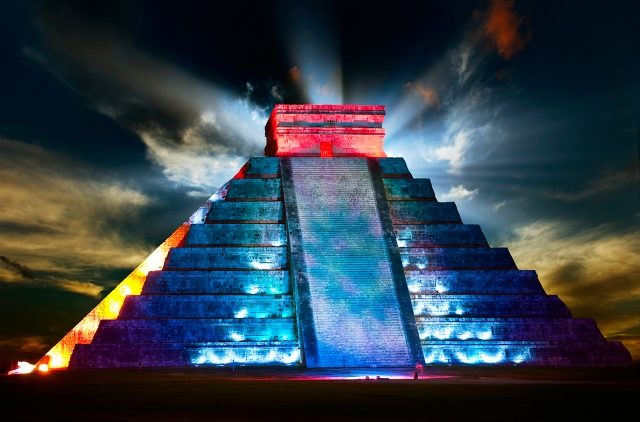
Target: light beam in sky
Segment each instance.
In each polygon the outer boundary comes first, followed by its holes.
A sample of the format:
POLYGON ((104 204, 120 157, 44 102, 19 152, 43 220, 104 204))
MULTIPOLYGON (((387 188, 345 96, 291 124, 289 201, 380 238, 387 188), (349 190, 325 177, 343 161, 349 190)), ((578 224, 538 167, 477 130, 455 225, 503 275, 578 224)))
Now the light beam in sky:
POLYGON ((284 13, 288 17, 285 22, 283 34, 286 48, 291 59, 290 77, 304 96, 306 102, 313 104, 343 104, 343 97, 342 65, 340 58, 340 49, 337 34, 331 29, 335 27, 333 20, 335 19, 327 9, 320 5, 310 5, 306 3, 302 4, 288 4, 284 13))

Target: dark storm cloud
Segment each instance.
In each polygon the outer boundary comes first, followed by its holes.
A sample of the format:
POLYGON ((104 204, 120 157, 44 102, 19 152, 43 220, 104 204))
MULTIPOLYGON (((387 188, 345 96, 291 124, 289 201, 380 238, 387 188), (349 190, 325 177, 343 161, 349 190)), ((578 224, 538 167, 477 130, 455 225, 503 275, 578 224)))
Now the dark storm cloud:
MULTIPOLYGON (((574 316, 594 318, 605 335, 618 338, 626 334, 640 334, 640 318, 638 312, 640 302, 640 228, 625 229, 625 233, 618 233, 613 224, 609 224, 587 229, 577 229, 575 224, 568 221, 538 221, 515 229, 515 236, 507 243, 515 261, 520 268, 536 269, 546 291, 550 294, 557 294, 570 308, 574 316)), ((633 352, 636 357, 640 351, 636 344, 633 352)))
POLYGON ((583 188, 567 192, 557 191, 549 193, 550 197, 565 201, 578 201, 592 197, 601 194, 605 192, 618 190, 626 186, 637 184, 639 180, 638 173, 639 169, 637 161, 628 165, 622 170, 613 172, 609 172, 594 180, 589 181, 583 188))
MULTIPOLYGON (((39 15, 40 24, 45 38, 47 50, 46 54, 30 49, 25 50, 26 55, 51 71, 64 83, 81 94, 95 110, 112 118, 121 125, 137 134, 147 147, 149 157, 161 167, 166 177, 179 184, 189 186, 199 195, 209 195, 229 177, 247 156, 260 154, 262 147, 262 133, 267 111, 252 102, 253 88, 242 95, 232 94, 165 61, 154 57, 134 47, 133 35, 127 31, 125 18, 117 13, 102 15, 103 8, 82 7, 77 8, 65 3, 43 3, 39 15)), ((277 85, 271 85, 268 91, 274 101, 283 98, 277 85)))
POLYGON ((0 227, 14 227, 14 230, 0 230, 0 282, 35 283, 94 297, 100 296, 104 283, 113 283, 99 274, 113 269, 126 269, 135 266, 152 248, 137 240, 131 243, 122 229, 122 221, 134 218, 152 202, 151 198, 118 182, 96 175, 69 157, 53 153, 39 147, 19 141, 0 139, 0 177, 4 182, 0 187, 1 206, 0 211, 0 227), (27 225, 29 230, 15 230, 27 225))
MULTIPOLYGON (((524 2, 493 2, 481 4, 468 22, 459 41, 429 66, 422 76, 410 80, 408 87, 422 86, 437 92, 441 106, 436 110, 416 92, 388 108, 387 129, 387 151, 405 157, 416 174, 432 178, 438 194, 452 198, 456 194, 475 192, 460 203, 463 215, 485 223, 490 238, 504 240, 509 229, 530 223, 532 218, 578 222, 580 230, 615 221, 617 233, 636 223, 638 173, 637 168, 637 102, 630 93, 637 84, 630 71, 635 59, 627 55, 620 57, 609 46, 624 43, 624 50, 633 50, 630 21, 622 20, 613 33, 602 19, 594 21, 603 28, 592 28, 586 33, 567 29, 566 17, 576 12, 552 13, 547 7, 524 2), (584 56, 584 63, 568 65, 563 52, 578 52, 584 56), (494 39, 487 35, 488 27, 495 27, 494 39), (582 203, 584 212, 576 212, 576 203, 582 203), (503 221, 495 223, 497 210, 503 221), (498 39, 504 37, 501 52, 498 39), (506 72, 508 77, 495 77, 506 72)), ((586 20, 603 13, 611 15, 616 13, 586 6, 576 13, 586 20)))
POLYGON ((31 277, 31 273, 26 266, 22 265, 17 262, 10 259, 4 256, 0 256, 0 282, 7 282, 22 281, 27 278, 31 277))
POLYGON ((166 67, 134 49, 126 38, 126 22, 119 21, 119 8, 100 7, 96 10, 86 6, 78 8, 78 2, 41 2, 39 10, 39 21, 51 59, 45 59, 45 54, 31 49, 26 50, 29 57, 35 57, 39 63, 48 65, 57 76, 84 95, 99 109, 118 118, 133 129, 144 128, 150 124, 159 125, 179 143, 178 132, 199 116, 198 105, 186 100, 184 95, 173 96, 175 92, 189 87, 166 67))
POLYGON ((407 138, 420 145, 421 155, 416 166, 423 167, 426 163, 443 162, 449 164, 449 171, 459 173, 460 168, 471 162, 480 161, 504 139, 504 133, 496 123, 500 121, 510 96, 514 95, 517 88, 508 80, 513 64, 505 61, 525 48, 526 41, 518 35, 524 19, 517 16, 513 10, 513 2, 495 1, 488 3, 480 3, 475 10, 469 12, 466 23, 460 26, 456 37, 458 41, 430 62, 421 75, 416 75, 402 84, 404 90, 389 107, 388 130, 389 139, 392 144, 400 138, 398 152, 408 145, 407 138))

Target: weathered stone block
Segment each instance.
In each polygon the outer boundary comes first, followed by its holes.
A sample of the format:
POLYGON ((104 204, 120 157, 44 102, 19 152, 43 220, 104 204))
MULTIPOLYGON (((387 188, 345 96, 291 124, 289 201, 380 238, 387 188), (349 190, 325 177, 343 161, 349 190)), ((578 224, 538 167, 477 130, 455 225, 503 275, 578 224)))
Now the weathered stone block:
POLYGON ((289 318, 293 316, 293 308, 292 297, 288 295, 274 297, 270 296, 216 295, 145 295, 127 297, 120 312, 119 318, 128 319, 138 318, 143 319, 170 318, 289 318))
POLYGON ((435 225, 399 225, 395 227, 397 243, 399 247, 424 247, 428 248, 439 247, 489 247, 486 239, 478 225, 458 224, 439 224, 435 225))
POLYGON ((225 245, 229 246, 234 245, 257 246, 283 246, 287 244, 287 238, 284 224, 263 224, 265 223, 251 224, 223 223, 223 224, 212 223, 208 224, 192 225, 186 238, 185 242, 185 246, 201 245, 225 245))
POLYGON ((391 216, 394 224, 427 224, 450 223, 462 223, 456 205, 452 203, 409 201, 389 201, 391 216))
POLYGON ((388 200, 419 200, 434 201, 436 200, 431 183, 430 179, 416 179, 394 178, 384 178, 383 181, 388 200))
POLYGON ((381 158, 378 160, 382 173, 384 177, 412 177, 403 158, 389 157, 387 158, 381 158))
POLYGON ((207 271, 187 270, 185 271, 156 271, 150 272, 143 288, 143 294, 165 294, 180 293, 203 294, 256 294, 281 295, 290 293, 289 271, 283 270, 258 271, 250 270, 213 270, 207 271))
POLYGON ((276 201, 281 199, 281 182, 279 178, 267 179, 261 179, 234 179, 229 182, 229 185, 225 200, 230 201, 240 200, 243 201, 249 200, 254 201, 276 201))
POLYGON ((245 177, 277 177, 280 171, 279 164, 279 159, 276 157, 252 157, 248 162, 245 171, 245 177))
POLYGON ((165 262, 165 269, 247 269, 264 270, 285 269, 288 264, 286 247, 182 247, 171 249, 165 262))
POLYGON ((400 253, 405 270, 430 270, 458 269, 462 270, 467 269, 516 269, 515 264, 509 252, 506 248, 401 248, 400 253))
POLYGON ((283 208, 281 202, 245 202, 219 201, 213 203, 206 220, 207 223, 233 222, 254 223, 282 223, 283 219, 283 208))
POLYGON ((511 270, 491 269, 491 270, 407 270, 405 274, 409 291, 413 294, 545 294, 535 272, 534 271, 509 269, 511 270))

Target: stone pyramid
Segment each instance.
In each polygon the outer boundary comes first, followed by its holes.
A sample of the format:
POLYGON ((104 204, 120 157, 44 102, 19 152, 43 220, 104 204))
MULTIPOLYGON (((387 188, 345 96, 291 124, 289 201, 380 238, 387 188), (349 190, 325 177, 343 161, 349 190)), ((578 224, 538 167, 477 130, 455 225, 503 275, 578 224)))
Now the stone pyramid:
POLYGON ((54 368, 178 367, 214 365, 284 365, 311 368, 350 367, 409 367, 419 364, 445 364, 605 366, 631 364, 630 355, 620 343, 606 341, 592 319, 575 319, 559 297, 546 295, 534 271, 518 269, 507 249, 490 247, 478 225, 463 224, 454 203, 437 202, 429 179, 414 179, 402 158, 387 158, 383 150, 384 106, 276 105, 267 124, 265 157, 251 158, 244 167, 40 361, 54 368))

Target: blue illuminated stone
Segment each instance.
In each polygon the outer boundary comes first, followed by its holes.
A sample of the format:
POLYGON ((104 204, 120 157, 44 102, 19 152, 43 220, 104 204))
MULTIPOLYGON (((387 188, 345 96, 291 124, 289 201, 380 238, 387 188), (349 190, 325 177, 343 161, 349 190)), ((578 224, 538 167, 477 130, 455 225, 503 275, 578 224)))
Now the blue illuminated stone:
POLYGON ((171 250, 166 260, 165 269, 208 269, 213 268, 226 269, 230 268, 239 269, 256 269, 261 270, 284 269, 287 265, 287 252, 285 247, 182 247, 171 250))
POLYGON ((158 271, 150 272, 143 288, 143 294, 163 294, 180 293, 203 294, 263 294, 278 295, 290 293, 289 271, 285 270, 258 271, 252 270, 213 270, 203 271, 193 270, 175 271, 158 271))
POLYGON ((381 170, 382 174, 386 177, 411 177, 411 175, 404 159, 400 158, 388 157, 390 158, 381 158, 378 160, 381 170))
POLYGON ((426 202, 418 201, 393 201, 389 203, 391 214, 394 224, 431 224, 454 223, 462 223, 456 205, 453 203, 426 202))
POLYGON ((534 271, 518 269, 507 249, 490 247, 479 225, 463 224, 455 204, 437 202, 429 179, 413 179, 402 158, 320 157, 252 157, 239 173, 218 192, 191 224, 183 243, 169 251, 162 270, 149 272, 140 296, 127 296, 116 320, 101 320, 91 344, 76 344, 70 363, 71 368, 222 366, 250 366, 363 367, 431 365, 626 365, 631 359, 622 344, 605 340, 592 319, 574 319, 559 297, 546 295, 534 271))
POLYGON ((415 179, 393 178, 385 178, 383 181, 388 200, 402 199, 407 200, 414 200, 435 201, 435 195, 431 183, 429 179, 415 179))
POLYGON ((220 201, 214 203, 211 208, 207 217, 206 223, 227 222, 256 223, 281 223, 283 220, 283 208, 281 202, 275 202, 271 201, 267 202, 234 202, 220 201))
POLYGON ((257 177, 261 178, 278 177, 280 172, 280 159, 275 157, 253 157, 247 162, 245 174, 246 177, 257 177))
POLYGON ((281 199, 281 182, 279 178, 272 179, 235 179, 230 181, 226 198, 228 200, 251 200, 274 201, 281 199))
POLYGON ((210 224, 192 225, 185 241, 186 246, 212 245, 231 246, 283 246, 287 244, 288 237, 287 237, 284 224, 236 224, 232 223, 226 224, 220 224, 212 223, 210 224))

